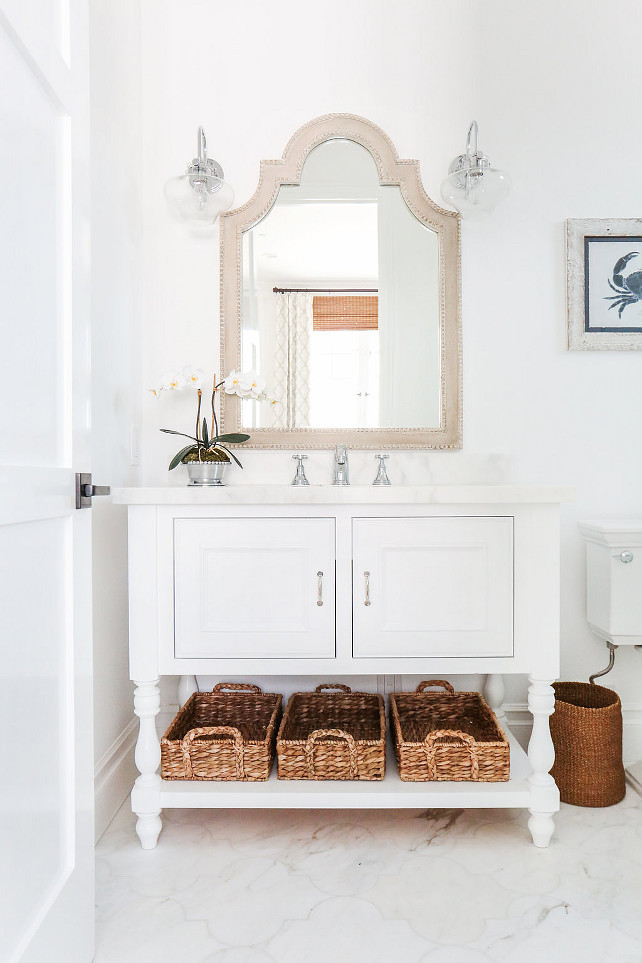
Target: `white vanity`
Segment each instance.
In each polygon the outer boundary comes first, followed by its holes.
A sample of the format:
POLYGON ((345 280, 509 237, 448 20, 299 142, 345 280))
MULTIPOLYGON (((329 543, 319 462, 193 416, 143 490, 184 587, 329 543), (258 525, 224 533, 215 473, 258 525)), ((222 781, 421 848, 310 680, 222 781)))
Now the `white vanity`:
POLYGON ((209 489, 170 487, 115 490, 114 501, 129 507, 130 674, 136 685, 134 709, 141 721, 135 759, 140 773, 132 794, 132 807, 138 816, 137 830, 144 848, 154 848, 160 831, 163 807, 253 808, 524 807, 531 811, 529 826, 536 846, 548 845, 560 797, 549 771, 555 758, 547 721, 555 705, 552 684, 559 674, 559 505, 573 497, 569 489, 516 486, 330 487, 244 486, 209 489), (502 673, 524 673, 530 677, 529 706, 535 722, 527 756, 511 735, 511 777, 509 783, 401 783, 391 753, 384 782, 279 782, 275 771, 266 783, 163 781, 157 773, 161 751, 154 721, 160 706, 159 676, 178 676, 181 702, 196 688, 196 675, 243 678, 272 674, 278 692, 278 677, 309 675, 332 677, 371 674, 375 689, 377 676, 403 674, 433 677, 487 673, 486 696, 504 726, 502 673))

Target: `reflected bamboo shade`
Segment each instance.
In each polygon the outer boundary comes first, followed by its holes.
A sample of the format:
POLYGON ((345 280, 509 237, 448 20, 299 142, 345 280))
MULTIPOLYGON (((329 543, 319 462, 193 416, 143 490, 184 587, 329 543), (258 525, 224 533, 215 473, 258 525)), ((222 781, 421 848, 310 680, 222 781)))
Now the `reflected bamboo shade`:
POLYGON ((333 296, 313 296, 313 331, 358 330, 378 330, 378 296, 335 295, 333 296))

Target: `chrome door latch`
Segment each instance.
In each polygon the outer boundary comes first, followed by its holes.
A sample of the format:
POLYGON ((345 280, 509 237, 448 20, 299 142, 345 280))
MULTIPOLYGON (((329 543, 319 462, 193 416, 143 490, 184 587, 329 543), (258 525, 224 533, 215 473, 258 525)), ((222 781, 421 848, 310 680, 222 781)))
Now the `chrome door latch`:
POLYGON ((76 509, 92 507, 92 496, 101 496, 110 494, 110 486, 97 486, 92 484, 92 477, 91 473, 76 473, 75 478, 75 505, 76 509))

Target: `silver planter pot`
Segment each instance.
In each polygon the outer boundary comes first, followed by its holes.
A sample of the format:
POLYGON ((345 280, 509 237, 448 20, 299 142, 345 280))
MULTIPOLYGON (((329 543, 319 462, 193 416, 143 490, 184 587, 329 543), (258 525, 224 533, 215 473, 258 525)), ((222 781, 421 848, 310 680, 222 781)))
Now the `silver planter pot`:
POLYGON ((199 462, 195 461, 186 463, 189 477, 188 486, 198 486, 202 487, 213 486, 225 486, 224 478, 230 463, 221 461, 205 461, 199 462))

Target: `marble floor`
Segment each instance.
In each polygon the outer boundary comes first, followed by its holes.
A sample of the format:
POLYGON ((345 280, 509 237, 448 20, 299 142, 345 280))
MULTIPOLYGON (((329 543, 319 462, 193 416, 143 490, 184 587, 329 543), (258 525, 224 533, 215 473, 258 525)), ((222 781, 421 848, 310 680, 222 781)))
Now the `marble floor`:
POLYGON ((462 811, 167 811, 157 849, 145 852, 140 848, 127 802, 97 846, 97 963, 385 963, 623 963, 642 962, 642 799, 630 789, 622 804, 598 811, 563 805, 550 848, 541 851, 532 846, 526 824, 527 813, 520 810, 462 811))

